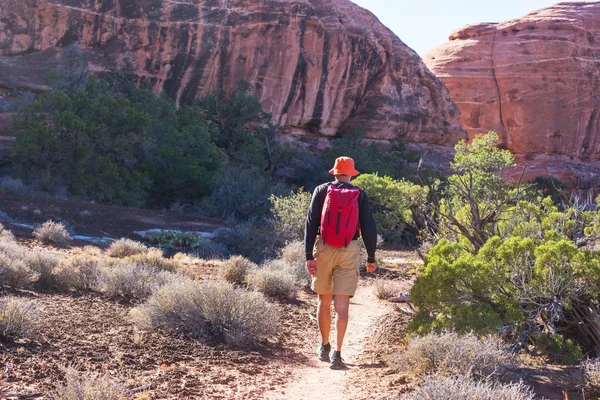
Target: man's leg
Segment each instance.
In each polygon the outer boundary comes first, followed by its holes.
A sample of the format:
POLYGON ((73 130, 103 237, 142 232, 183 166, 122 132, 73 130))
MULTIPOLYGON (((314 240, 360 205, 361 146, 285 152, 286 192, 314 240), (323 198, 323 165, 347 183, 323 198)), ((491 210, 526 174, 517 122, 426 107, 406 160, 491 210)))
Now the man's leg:
POLYGON ((346 295, 335 295, 334 300, 334 306, 337 316, 336 321, 337 343, 336 341, 337 351, 341 352, 342 346, 348 323, 349 315, 349 310, 350 296, 346 295))
POLYGON ((331 312, 330 312, 332 300, 332 294, 320 294, 318 304, 318 325, 319 329, 322 339, 322 344, 328 344, 329 340, 331 324, 331 312))

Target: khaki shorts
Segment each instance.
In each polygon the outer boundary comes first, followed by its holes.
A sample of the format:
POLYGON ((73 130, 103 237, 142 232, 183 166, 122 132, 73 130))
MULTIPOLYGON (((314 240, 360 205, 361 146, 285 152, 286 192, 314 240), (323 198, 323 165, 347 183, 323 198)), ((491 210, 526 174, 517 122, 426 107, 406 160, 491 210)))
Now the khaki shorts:
POLYGON ((311 289, 318 294, 326 294, 354 296, 358 284, 360 261, 360 250, 358 241, 354 240, 346 247, 335 247, 327 245, 320 237, 314 247, 313 253, 317 266, 316 276, 312 277, 311 289))

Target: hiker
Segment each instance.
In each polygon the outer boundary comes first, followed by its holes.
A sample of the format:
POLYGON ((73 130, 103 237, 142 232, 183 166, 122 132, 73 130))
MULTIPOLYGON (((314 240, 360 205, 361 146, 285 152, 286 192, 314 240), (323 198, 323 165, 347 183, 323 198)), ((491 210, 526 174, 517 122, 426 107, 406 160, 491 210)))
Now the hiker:
POLYGON ((318 325, 322 340, 317 352, 320 360, 330 362, 330 369, 344 369, 345 365, 341 355, 342 345, 348 322, 348 311, 350 298, 354 296, 358 284, 360 263, 359 246, 358 240, 361 235, 367 251, 366 272, 374 272, 377 267, 375 256, 377 238, 376 227, 370 208, 368 197, 364 191, 350 183, 351 178, 359 174, 354 165, 354 160, 348 157, 338 157, 329 173, 335 176, 335 181, 320 185, 314 191, 307 217, 305 232, 306 269, 312 277, 311 289, 318 294, 318 325), (337 316, 336 323, 337 342, 335 350, 330 358, 331 347, 329 340, 331 321, 330 311, 332 299, 337 316))

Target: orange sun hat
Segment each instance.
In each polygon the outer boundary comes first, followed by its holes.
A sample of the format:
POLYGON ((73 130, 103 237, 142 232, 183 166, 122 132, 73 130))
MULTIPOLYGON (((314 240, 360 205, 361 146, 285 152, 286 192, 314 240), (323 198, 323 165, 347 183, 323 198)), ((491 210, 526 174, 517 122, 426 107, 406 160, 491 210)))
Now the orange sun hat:
POLYGON ((358 175, 360 173, 355 168, 354 160, 349 157, 340 157, 335 160, 335 164, 333 168, 329 172, 330 174, 335 175, 347 175, 351 177, 358 175))

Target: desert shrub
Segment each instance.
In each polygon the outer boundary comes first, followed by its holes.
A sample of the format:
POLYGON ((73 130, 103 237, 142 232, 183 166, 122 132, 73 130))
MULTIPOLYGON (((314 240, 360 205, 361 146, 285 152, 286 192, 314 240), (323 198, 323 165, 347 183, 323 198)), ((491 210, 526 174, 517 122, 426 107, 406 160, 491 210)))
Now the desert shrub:
POLYGON ((5 285, 9 286, 14 289, 22 289, 31 287, 33 283, 37 279, 38 275, 23 259, 14 257, 0 253, 0 277, 5 285))
POLYGON ((536 398, 532 390, 521 382, 504 384, 500 383, 480 381, 475 381, 466 376, 460 376, 439 378, 435 377, 426 378, 425 382, 419 387, 415 391, 403 394, 399 398, 403 400, 420 400, 424 399, 433 400, 471 400, 475 399, 480 400, 535 400, 536 398))
POLYGON ((11 231, 7 229, 2 225, 0 223, 0 242, 14 242, 15 238, 11 231))
POLYGON ((126 238, 122 238, 114 242, 113 242, 107 250, 107 253, 110 257, 123 258, 146 253, 150 249, 142 243, 126 238))
POLYGON ((275 256, 284 242, 279 235, 274 234, 270 221, 264 220, 259 221, 242 223, 230 228, 221 228, 215 231, 215 242, 222 244, 229 250, 230 254, 235 254, 244 256, 254 262, 260 263, 264 260, 275 256))
POLYGON ((165 258, 162 251, 158 249, 149 249, 147 252, 133 255, 124 258, 124 261, 137 264, 143 264, 158 270, 169 271, 175 271, 177 268, 177 262, 173 260, 165 258))
POLYGON ((41 225, 36 228, 33 232, 34 237, 38 240, 44 243, 48 243, 60 245, 63 245, 71 241, 72 239, 66 228, 64 224, 48 220, 41 225))
POLYGON ((292 277, 296 286, 299 288, 309 288, 311 284, 312 278, 306 269, 305 262, 301 263, 297 262, 293 263, 289 263, 283 259, 273 259, 264 261, 261 266, 266 269, 277 271, 292 277))
POLYGON ((55 273, 61 259, 59 256, 52 253, 41 251, 34 251, 29 253, 26 259, 26 262, 34 272, 35 271, 38 275, 35 285, 41 289, 50 289, 56 286, 57 282, 55 273))
POLYGON ((287 241, 299 241, 303 239, 307 213, 309 208, 312 196, 301 187, 297 192, 292 193, 288 196, 280 196, 272 195, 269 199, 271 203, 271 213, 275 221, 275 228, 280 235, 287 241))
POLYGON ((304 242, 300 240, 297 241, 289 242, 281 249, 280 258, 284 261, 291 265, 298 265, 305 266, 306 257, 304 249, 304 242))
POLYGON ((590 388, 595 391, 600 391, 600 358, 595 358, 586 360, 581 363, 580 367, 583 377, 585 384, 590 388))
POLYGON ((238 285, 245 285, 248 273, 252 269, 258 266, 244 257, 240 256, 232 256, 227 260, 222 263, 219 271, 219 275, 226 281, 233 284, 238 285))
POLYGON ((44 94, 30 105, 19 110, 13 121, 14 128, 20 132, 11 151, 17 174, 28 180, 39 180, 42 175, 66 185, 71 193, 106 202, 140 205, 149 204, 163 206, 176 201, 193 199, 210 193, 214 176, 220 165, 219 151, 212 142, 210 131, 200 109, 187 107, 176 108, 174 102, 165 95, 155 95, 149 90, 135 87, 121 79, 102 80, 91 76, 83 86, 67 92, 58 90, 44 94))
POLYGON ((428 200, 429 189, 404 180, 395 180, 387 176, 381 177, 377 175, 362 174, 352 181, 357 186, 365 191, 371 202, 371 208, 379 231, 387 242, 406 242, 414 244, 419 232, 424 226, 425 215, 428 211, 428 200))
POLYGON ((374 281, 373 289, 377 298, 382 299, 388 299, 395 296, 399 295, 398 285, 391 281, 382 279, 378 279, 374 281))
POLYGON ((157 270, 147 265, 127 262, 123 262, 115 266, 108 268, 103 268, 99 279, 98 288, 104 294, 110 297, 121 297, 133 302, 139 302, 145 300, 163 285, 172 280, 172 273, 165 271, 159 274, 157 270))
POLYGON ((201 243, 209 240, 194 232, 184 232, 168 230, 163 230, 159 232, 151 232, 143 238, 149 243, 156 246, 167 249, 177 249, 181 251, 190 250, 199 247, 201 243))
POLYGON ((421 337, 415 337, 411 339, 405 351, 397 356, 396 362, 400 365, 417 374, 448 376, 459 375, 468 375, 476 379, 484 379, 494 376, 499 377, 517 366, 514 355, 507 351, 503 342, 498 337, 492 336, 481 338, 472 333, 461 335, 451 332, 446 332, 439 334, 431 334, 421 337))
POLYGON ((56 277, 57 286, 64 290, 74 289, 81 291, 92 291, 97 289, 98 281, 101 271, 102 258, 89 254, 82 253, 73 255, 60 261, 55 273, 56 277))
POLYGON ((553 361, 573 365, 577 363, 583 356, 582 348, 571 339, 566 339, 560 335, 556 334, 552 335, 548 334, 543 334, 536 338, 534 342, 537 349, 552 357, 553 361))
POLYGON ((201 202, 202 208, 210 215, 221 218, 234 219, 240 221, 246 221, 252 218, 260 218, 264 217, 268 214, 270 205, 269 198, 274 191, 279 191, 279 187, 273 185, 270 179, 261 171, 242 169, 233 166, 224 170, 218 180, 218 183, 211 195, 201 202))
POLYGON ((39 333, 42 319, 40 314, 32 302, 27 300, 9 296, 0 297, 0 340, 4 341, 11 340, 18 338, 36 337, 39 333))
POLYGON ((232 285, 221 282, 200 282, 187 279, 179 279, 161 288, 133 312, 137 325, 147 329, 164 329, 206 340, 224 341, 236 345, 245 345, 257 340, 269 337, 277 332, 278 313, 275 307, 267 302, 261 294, 235 289, 232 285))
POLYGON ((247 280, 249 286, 259 291, 268 297, 278 299, 292 299, 296 297, 297 289, 296 280, 294 275, 292 275, 288 269, 272 268, 277 264, 268 263, 260 268, 251 270, 248 275, 247 280))
POLYGON ((10 177, 2 177, 0 180, 0 193, 17 194, 23 194, 29 192, 30 188, 25 185, 21 179, 14 179, 10 177))
POLYGON ((109 374, 99 374, 88 372, 80 373, 71 367, 66 370, 65 378, 65 382, 56 386, 51 398, 63 400, 126 400, 130 398, 127 388, 121 384, 113 380, 109 374))

